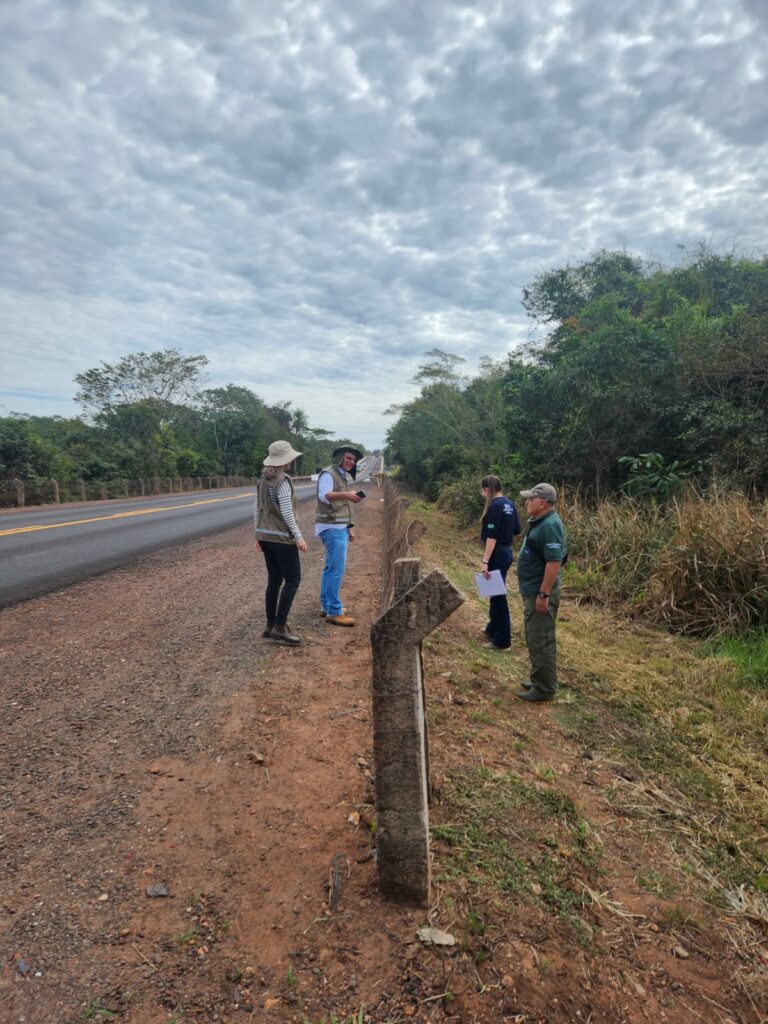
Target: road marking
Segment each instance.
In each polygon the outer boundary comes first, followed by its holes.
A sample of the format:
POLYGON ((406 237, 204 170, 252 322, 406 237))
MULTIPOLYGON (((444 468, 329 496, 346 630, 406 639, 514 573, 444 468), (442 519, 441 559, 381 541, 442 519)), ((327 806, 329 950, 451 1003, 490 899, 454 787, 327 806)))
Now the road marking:
POLYGON ((0 537, 89 524, 102 521, 147 515, 159 512, 169 511, 222 502, 241 499, 255 496, 255 492, 248 492, 232 496, 204 499, 198 501, 170 506, 161 506, 102 516, 42 525, 34 525, 4 530, 0 530, 0 537))

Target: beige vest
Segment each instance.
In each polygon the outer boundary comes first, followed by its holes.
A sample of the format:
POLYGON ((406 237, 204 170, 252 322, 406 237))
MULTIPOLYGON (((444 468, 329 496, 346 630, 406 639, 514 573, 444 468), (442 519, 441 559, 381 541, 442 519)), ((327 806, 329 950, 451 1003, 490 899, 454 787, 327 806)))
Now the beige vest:
POLYGON ((257 485, 259 506, 258 522, 255 532, 256 540, 261 541, 267 541, 290 544, 297 544, 286 524, 279 509, 279 503, 270 497, 269 492, 270 488, 276 491, 283 480, 287 479, 290 485, 292 508, 296 514, 297 504, 292 479, 282 472, 269 480, 264 475, 260 478, 257 485))
MULTIPOLYGON (((354 526, 354 520, 351 503, 345 500, 335 501, 328 504, 318 498, 316 503, 315 522, 322 524, 332 524, 354 526)), ((351 490, 351 485, 341 474, 337 466, 332 465, 325 468, 322 472, 330 473, 333 480, 332 490, 337 493, 351 490)))

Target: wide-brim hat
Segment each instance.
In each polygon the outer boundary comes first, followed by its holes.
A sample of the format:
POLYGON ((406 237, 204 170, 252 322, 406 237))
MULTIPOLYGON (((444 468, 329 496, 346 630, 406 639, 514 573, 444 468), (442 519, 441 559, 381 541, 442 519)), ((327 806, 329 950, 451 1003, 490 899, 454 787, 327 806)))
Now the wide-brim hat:
POLYGON ((347 452, 353 453, 358 461, 363 458, 363 452, 353 446, 347 445, 343 445, 333 450, 332 456, 335 458, 347 452))
POLYGON ((268 456, 263 461, 263 466, 282 466, 287 465, 303 453, 294 450, 290 442, 282 440, 277 440, 269 445, 268 450, 268 456))
POLYGON ((557 491, 555 487, 547 483, 539 483, 529 490, 524 490, 520 492, 520 496, 524 499, 535 498, 540 498, 552 504, 556 503, 558 499, 557 491))

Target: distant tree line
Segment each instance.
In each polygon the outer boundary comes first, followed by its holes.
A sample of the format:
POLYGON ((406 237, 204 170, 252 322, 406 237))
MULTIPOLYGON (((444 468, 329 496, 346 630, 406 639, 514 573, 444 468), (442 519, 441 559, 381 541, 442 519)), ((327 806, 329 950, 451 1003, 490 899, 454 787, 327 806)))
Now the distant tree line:
POLYGON ((511 487, 543 479, 568 484, 594 499, 622 491, 656 495, 669 494, 690 482, 705 488, 712 482, 764 495, 768 490, 768 261, 715 253, 702 246, 676 266, 664 267, 624 252, 599 251, 581 263, 541 273, 524 290, 524 305, 535 324, 546 329, 545 339, 501 363, 485 362, 473 380, 460 376, 462 357, 434 348, 415 379, 422 391, 413 401, 391 409, 400 415, 388 433, 387 456, 407 480, 433 499, 441 494, 458 507, 476 494, 478 476, 492 470, 511 487))
POLYGON ((201 379, 208 360, 204 355, 185 356, 173 348, 150 353, 132 353, 113 364, 103 363, 76 376, 77 400, 85 410, 82 417, 12 415, 0 420, 0 479, 34 482, 55 478, 65 489, 78 480, 99 481, 128 478, 260 475, 268 444, 280 437, 289 440, 304 454, 295 470, 307 474, 329 461, 333 447, 350 439, 333 439, 329 431, 310 427, 305 412, 288 400, 270 406, 249 389, 234 384, 206 390, 201 379))

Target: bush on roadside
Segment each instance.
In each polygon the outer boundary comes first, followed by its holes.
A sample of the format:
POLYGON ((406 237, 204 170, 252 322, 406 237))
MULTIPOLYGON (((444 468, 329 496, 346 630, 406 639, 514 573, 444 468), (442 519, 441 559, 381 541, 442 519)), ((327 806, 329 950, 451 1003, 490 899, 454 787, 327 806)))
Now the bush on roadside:
POLYGON ((437 500, 438 507, 442 510, 452 512, 463 526, 478 524, 483 513, 485 502, 480 490, 479 483, 481 476, 462 476, 453 482, 442 487, 437 500))
POLYGON ((701 495, 692 491, 666 505, 624 498, 606 501, 591 509, 577 498, 567 497, 560 508, 568 530, 571 554, 570 580, 586 597, 610 603, 619 603, 650 620, 683 632, 711 635, 741 632, 768 624, 768 502, 761 503, 737 493, 701 495))

